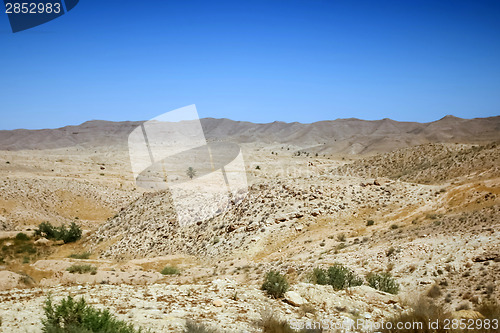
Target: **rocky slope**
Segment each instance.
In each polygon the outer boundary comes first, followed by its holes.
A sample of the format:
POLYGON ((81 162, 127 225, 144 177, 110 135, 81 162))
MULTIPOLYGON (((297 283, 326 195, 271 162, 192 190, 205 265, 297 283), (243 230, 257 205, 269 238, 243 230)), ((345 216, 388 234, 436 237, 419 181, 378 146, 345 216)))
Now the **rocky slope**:
MULTIPOLYGON (((412 201, 413 206, 424 206, 434 198, 435 188, 422 186, 415 187, 405 183, 383 182, 384 186, 377 185, 369 186, 353 185, 348 181, 323 177, 315 180, 313 185, 303 179, 270 181, 250 186, 248 195, 241 203, 222 214, 198 224, 182 227, 177 224, 175 214, 168 192, 147 193, 100 227, 89 242, 93 249, 101 249, 103 257, 117 258, 155 256, 173 253, 184 253, 213 256, 230 254, 234 250, 258 247, 263 239, 274 233, 294 233, 303 229, 305 224, 311 224, 326 216, 332 221, 346 220, 373 212, 390 215, 401 209, 399 202, 402 196, 412 201), (99 247, 101 243, 106 244, 106 248, 99 247), (417 194, 418 189, 423 193, 417 194)), ((193 200, 193 211, 202 208, 193 200)), ((339 224, 331 228, 342 228, 339 224)))
POLYGON ((474 178, 490 178, 500 176, 500 145, 495 143, 484 145, 442 144, 429 144, 402 149, 364 159, 334 169, 335 174, 344 175, 370 177, 387 177, 403 181, 427 184, 440 183, 451 180, 461 182, 474 178))
MULTIPOLYGON (((215 279, 211 283, 191 285, 189 284, 175 285, 154 284, 145 286, 118 285, 107 285, 64 287, 56 287, 51 290, 53 298, 57 301, 69 293, 78 298, 84 296, 88 303, 108 308, 121 319, 139 326, 151 329, 155 332, 182 332, 185 326, 186 320, 196 321, 221 332, 260 332, 259 323, 263 317, 272 314, 278 318, 284 318, 302 325, 312 321, 317 322, 327 320, 334 324, 353 325, 353 315, 371 322, 377 322, 404 309, 397 297, 389 294, 378 292, 366 286, 355 287, 348 293, 344 291, 334 292, 330 286, 321 286, 302 283, 292 287, 303 301, 304 306, 295 306, 288 303, 274 300, 265 295, 257 286, 246 286, 227 279, 215 279)), ((6 332, 40 332, 43 315, 43 303, 47 296, 43 289, 36 288, 27 290, 12 290, 0 293, 0 312, 3 318, 2 329, 6 332)))

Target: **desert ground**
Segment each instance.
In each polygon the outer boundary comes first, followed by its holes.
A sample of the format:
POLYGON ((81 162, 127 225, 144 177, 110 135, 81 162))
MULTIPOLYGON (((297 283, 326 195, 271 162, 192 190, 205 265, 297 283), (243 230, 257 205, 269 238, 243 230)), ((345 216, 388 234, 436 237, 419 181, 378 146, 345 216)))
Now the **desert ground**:
POLYGON ((204 119, 203 126, 208 140, 233 142, 241 146, 249 191, 242 201, 218 215, 191 225, 181 226, 176 223, 175 210, 168 190, 154 191, 138 188, 132 175, 126 137, 138 122, 115 123, 95 121, 59 129, 35 131, 0 131, 0 332, 42 332, 43 306, 49 294, 57 301, 67 296, 84 297, 88 304, 109 310, 119 319, 154 332, 184 332, 188 320, 222 332, 262 332, 261 322, 270 314, 290 324, 329 320, 334 323, 351 323, 359 319, 381 323, 409 311, 418 299, 427 299, 457 318, 484 318, 479 309, 482 304, 500 299, 500 117, 466 120, 449 116, 433 123, 399 123, 388 119, 372 122, 353 119, 307 124, 291 123, 254 124, 220 119, 204 119), (364 280, 362 285, 338 290, 330 285, 314 283, 314 268, 327 268, 337 263, 343 264, 364 280), (83 229, 81 240, 65 243, 34 234, 43 221, 57 226, 74 222, 83 229), (261 288, 266 274, 272 269, 287 277, 290 290, 283 296, 273 299, 261 288), (368 273, 390 273, 399 286, 399 292, 394 294, 372 288, 365 280, 368 273), (95 267, 94 271, 80 274, 67 269, 76 264, 95 267), (172 268, 170 273, 162 274, 164 267, 172 268))

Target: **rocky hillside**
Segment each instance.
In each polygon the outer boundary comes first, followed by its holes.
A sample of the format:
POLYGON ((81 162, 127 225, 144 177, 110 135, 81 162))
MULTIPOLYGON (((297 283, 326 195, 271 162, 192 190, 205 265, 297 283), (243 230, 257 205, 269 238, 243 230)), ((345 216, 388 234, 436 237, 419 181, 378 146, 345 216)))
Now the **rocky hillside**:
MULTIPOLYGON (((415 206, 428 204, 434 197, 437 189, 421 185, 416 187, 403 183, 385 182, 381 185, 365 186, 351 184, 347 181, 323 177, 312 185, 303 179, 287 180, 276 180, 252 185, 246 198, 238 205, 218 216, 198 224, 184 227, 178 225, 170 197, 168 192, 147 193, 100 227, 90 241, 93 247, 102 250, 101 256, 116 258, 154 256, 176 253, 201 254, 211 256, 230 253, 235 250, 257 246, 266 236, 298 232, 318 219, 327 217, 332 221, 345 220, 374 211, 391 212, 402 208, 399 203, 401 197, 409 198, 415 206)), ((193 201, 193 210, 201 208, 193 201)), ((332 226, 332 228, 344 228, 341 226, 332 226)))
POLYGON ((440 183, 451 180, 462 181, 472 177, 487 178, 500 176, 500 145, 494 143, 483 145, 441 144, 429 144, 402 149, 364 159, 336 168, 333 172, 340 175, 371 177, 387 177, 404 181, 427 184, 440 183))

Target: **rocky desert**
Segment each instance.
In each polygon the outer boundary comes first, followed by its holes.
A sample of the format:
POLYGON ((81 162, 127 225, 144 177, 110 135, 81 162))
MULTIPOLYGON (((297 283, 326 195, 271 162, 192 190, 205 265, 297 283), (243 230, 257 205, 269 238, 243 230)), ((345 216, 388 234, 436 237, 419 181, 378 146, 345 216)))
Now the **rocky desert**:
MULTIPOLYGON (((426 311, 446 319, 491 321, 492 326, 474 327, 474 332, 498 332, 498 305, 500 293, 500 117, 465 119, 447 116, 437 121, 425 123, 378 120, 340 119, 307 124, 278 122, 262 124, 204 117, 201 122, 207 141, 234 143, 241 148, 249 190, 239 202, 213 216, 188 225, 179 225, 170 190, 150 190, 137 187, 131 168, 127 137, 141 122, 90 121, 79 125, 53 129, 0 131, 0 332, 42 332, 48 298, 57 304, 70 296, 75 300, 84 299, 90 307, 108 310, 115 318, 145 332, 368 332, 405 330, 380 328, 373 325, 417 317, 426 311)), ((199 214, 200 204, 193 196, 191 214, 199 214)))

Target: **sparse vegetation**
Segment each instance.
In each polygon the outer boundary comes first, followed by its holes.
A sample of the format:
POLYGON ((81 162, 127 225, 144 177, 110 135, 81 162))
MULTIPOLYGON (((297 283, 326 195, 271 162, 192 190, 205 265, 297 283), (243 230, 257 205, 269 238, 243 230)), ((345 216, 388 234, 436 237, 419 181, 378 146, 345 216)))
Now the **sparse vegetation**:
POLYGON ((90 259, 88 258, 92 255, 91 254, 90 252, 85 252, 81 253, 75 253, 68 256, 69 258, 78 259, 90 259))
MULTIPOLYGON (((452 314, 446 311, 432 300, 428 298, 420 298, 412 307, 411 312, 403 312, 397 316, 392 318, 381 332, 386 333, 402 332, 423 333, 460 333, 466 331, 460 329, 459 325, 452 325, 452 320, 455 319, 452 314), (402 323, 404 327, 409 327, 406 329, 402 328, 395 330, 397 323, 402 323), (437 327, 431 327, 428 323, 440 323, 437 327), (446 320, 450 323, 448 327, 444 327, 446 320), (388 328, 392 325, 392 330, 388 328)), ((484 327, 485 319, 498 319, 500 316, 500 306, 496 303, 484 303, 479 305, 476 309, 484 318, 481 322, 476 322, 475 319, 470 319, 477 324, 471 331, 483 333, 488 332, 499 332, 498 327, 489 324, 489 328, 484 327)), ((456 322, 460 325, 460 319, 456 322)), ((467 323, 471 323, 468 318, 467 323)))
POLYGON ((375 224, 375 221, 373 220, 368 220, 366 224, 366 226, 371 226, 375 224))
POLYGON ((316 284, 325 285, 329 284, 328 283, 328 277, 325 270, 324 270, 320 268, 314 268, 312 275, 312 282, 316 284))
POLYGON ((42 321, 43 327, 41 332, 48 333, 98 333, 139 333, 144 331, 141 329, 135 329, 133 325, 117 319, 107 309, 101 310, 88 305, 83 297, 76 301, 70 296, 64 299, 58 304, 54 304, 50 296, 45 303, 44 309, 45 317, 42 321))
POLYGON ((193 167, 189 167, 186 171, 186 175, 191 179, 193 179, 196 175, 197 172, 196 171, 193 167))
POLYGON ((440 287, 438 285, 434 284, 427 292, 427 296, 432 298, 436 298, 442 295, 442 293, 440 287))
POLYGON ((487 301, 481 303, 476 307, 476 311, 477 311, 483 315, 486 319, 500 319, 500 304, 496 301, 487 301))
POLYGON ((269 271, 266 275, 261 289, 267 292, 268 295, 274 298, 278 298, 282 297, 289 288, 289 285, 285 276, 281 275, 278 271, 269 271))
POLYGON ((403 312, 388 321, 389 324, 385 326, 386 328, 379 331, 386 333, 403 332, 422 333, 440 333, 451 332, 444 329, 443 324, 445 319, 450 319, 450 316, 443 309, 427 299, 420 298, 412 307, 411 312, 403 312), (401 328, 397 330, 394 329, 399 322, 404 324, 408 323, 411 324, 411 328, 407 329, 401 328), (429 327, 429 322, 434 322, 437 320, 441 325, 436 329, 429 327), (392 329, 388 328, 392 326, 392 329))
POLYGON ((385 272, 380 274, 374 273, 369 273, 366 277, 367 282, 369 286, 375 289, 389 293, 393 294, 397 294, 399 290, 399 285, 391 275, 390 273, 385 272))
POLYGON ((319 268, 315 268, 313 271, 313 281, 318 284, 327 285, 331 285, 333 288, 338 290, 361 285, 363 284, 363 279, 360 277, 353 271, 342 264, 337 263, 330 267, 326 270, 319 268))
POLYGON ((28 241, 30 239, 29 236, 24 233, 21 232, 19 233, 15 236, 16 241, 17 240, 24 241, 28 241))
POLYGON ((89 273, 93 275, 95 275, 97 272, 97 267, 93 266, 94 265, 85 264, 83 265, 75 264, 65 269, 71 273, 75 273, 82 274, 89 273))
POLYGON ((174 266, 167 266, 162 269, 161 274, 166 275, 175 275, 180 274, 180 272, 178 268, 174 266))
POLYGON ((62 240, 66 243, 74 242, 80 239, 82 235, 82 231, 80 226, 73 222, 70 224, 69 229, 64 225, 57 227, 53 226, 48 222, 42 222, 39 226, 35 231, 35 235, 44 237, 48 239, 55 240, 62 240))
POLYGON ((186 327, 184 331, 184 333, 217 333, 218 331, 214 329, 211 329, 207 327, 203 324, 195 322, 191 320, 187 320, 186 323, 186 327))
POLYGON ((281 320, 275 317, 275 315, 271 313, 263 318, 260 323, 261 328, 263 333, 309 333, 322 332, 321 328, 312 329, 304 328, 296 330, 289 325, 285 320, 281 320))

